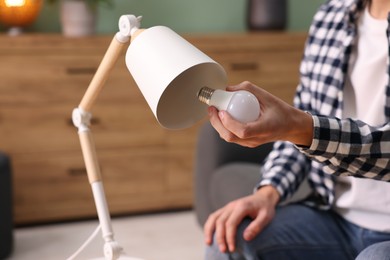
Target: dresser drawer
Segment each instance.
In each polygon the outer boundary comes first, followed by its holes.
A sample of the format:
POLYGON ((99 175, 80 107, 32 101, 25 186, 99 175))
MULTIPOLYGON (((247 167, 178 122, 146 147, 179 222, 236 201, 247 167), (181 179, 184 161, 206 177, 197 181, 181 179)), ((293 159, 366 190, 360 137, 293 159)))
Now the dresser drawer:
MULTIPOLYGON (((72 103, 76 105, 80 102, 94 74, 98 67, 102 57, 98 56, 63 56, 59 55, 55 56, 48 55, 44 56, 32 56, 6 56, 0 57, 0 73, 1 77, 0 88, 0 105, 21 105, 25 106, 41 104, 51 104, 61 102, 72 103), (18 96, 17 100, 14 96, 18 96)), ((125 65, 123 56, 118 62, 110 75, 102 92, 99 97, 99 101, 126 100, 133 95, 140 99, 141 95, 125 65)))
POLYGON ((224 67, 228 77, 228 84, 233 85, 239 84, 243 81, 249 81, 261 87, 291 104, 299 79, 299 65, 302 57, 306 35, 301 33, 289 33, 266 32, 262 33, 240 34, 208 36, 189 38, 191 42, 224 67))
MULTIPOLYGON (((44 105, 31 107, 23 106, 16 106, 0 108, 0 124, 1 148, 11 154, 60 151, 80 150, 80 146, 76 128, 72 125, 71 114, 74 107, 72 104, 53 104, 49 106, 44 105)), ((115 103, 113 99, 113 103, 101 102, 93 109, 94 115, 91 128, 96 143, 97 149, 103 149, 127 147, 136 147, 154 145, 163 145, 166 131, 159 126, 146 103, 141 100, 131 103, 115 103)))
POLYGON ((249 81, 261 87, 289 103, 292 103, 292 97, 298 84, 299 78, 299 72, 297 64, 299 64, 301 58, 300 54, 292 52, 286 52, 270 53, 266 52, 262 53, 256 52, 235 52, 228 55, 219 53, 212 56, 213 58, 219 62, 224 68, 227 74, 229 84, 238 84, 244 81, 249 81))
MULTIPOLYGON (((45 221, 63 220, 76 217, 90 217, 96 215, 95 207, 92 196, 92 192, 87 178, 81 152, 67 153, 36 154, 29 156, 15 156, 13 160, 15 185, 14 208, 15 222, 19 224, 35 223, 45 221)), ((165 205, 169 202, 163 195, 169 188, 168 177, 166 173, 166 164, 167 156, 165 147, 152 147, 148 148, 127 149, 112 151, 98 151, 99 162, 101 166, 102 176, 111 213, 126 213, 139 212, 161 208, 160 204, 165 205)), ((191 203, 187 199, 187 204, 191 203)))

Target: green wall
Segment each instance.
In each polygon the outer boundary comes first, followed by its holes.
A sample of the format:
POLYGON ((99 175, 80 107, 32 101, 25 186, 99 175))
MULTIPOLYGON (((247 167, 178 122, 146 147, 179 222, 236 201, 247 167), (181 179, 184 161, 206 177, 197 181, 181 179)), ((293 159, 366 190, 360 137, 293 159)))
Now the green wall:
MULTIPOLYGON (((116 32, 118 18, 123 14, 130 14, 141 15, 144 17, 142 23, 143 27, 149 27, 155 25, 165 25, 179 32, 187 33, 228 32, 245 31, 246 0, 114 0, 114 6, 110 8, 100 6, 98 10, 99 17, 98 22, 97 32, 101 34, 106 34, 116 32)), ((288 10, 288 30, 297 30, 306 31, 317 8, 325 0, 290 0, 288 10)), ((37 20, 29 30, 40 32, 60 32, 59 15, 58 6, 45 4, 37 20)))

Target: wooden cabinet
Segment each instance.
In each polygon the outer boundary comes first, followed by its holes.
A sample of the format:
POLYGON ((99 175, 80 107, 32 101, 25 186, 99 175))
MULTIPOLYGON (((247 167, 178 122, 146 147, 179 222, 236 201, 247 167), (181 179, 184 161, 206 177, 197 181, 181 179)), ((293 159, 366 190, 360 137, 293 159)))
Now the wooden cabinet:
MULTIPOLYGON (((100 36, 76 39, 64 38, 59 35, 27 35, 13 38, 0 34, 0 149, 11 155, 14 187, 14 220, 16 225, 50 222, 93 217, 96 213, 91 191, 87 179, 76 128, 71 124, 71 113, 80 101, 111 40, 112 36, 100 36)), ((178 131, 170 131, 160 127, 124 65, 124 53, 110 76, 92 111, 94 116, 91 127, 95 141, 110 211, 114 215, 186 208, 192 207, 193 187, 192 178, 194 153, 197 132, 202 122, 189 129, 178 131)), ((211 35, 187 36, 188 40, 226 68, 230 84, 236 84, 244 80, 249 80, 290 102, 298 80, 298 68, 305 36, 301 34, 269 33, 263 34, 211 35)))
POLYGON ((306 34, 302 33, 270 33, 235 34, 215 36, 211 37, 203 36, 196 37, 192 42, 224 67, 227 73, 229 84, 237 84, 243 81, 250 81, 255 84, 278 96, 287 102, 291 103, 299 80, 299 64, 303 54, 304 43, 306 39, 306 34))

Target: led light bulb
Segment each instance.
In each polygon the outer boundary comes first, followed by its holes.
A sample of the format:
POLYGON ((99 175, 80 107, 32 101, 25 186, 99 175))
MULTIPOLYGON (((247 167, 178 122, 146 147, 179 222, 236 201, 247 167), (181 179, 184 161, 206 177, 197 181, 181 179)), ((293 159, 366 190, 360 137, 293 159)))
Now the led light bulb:
POLYGON ((243 123, 246 123, 254 121, 259 117, 260 113, 260 105, 256 97, 251 93, 247 91, 241 90, 233 92, 230 92, 217 89, 212 89, 208 87, 202 87, 198 93, 198 99, 202 102, 210 106, 214 106, 219 110, 223 110, 228 112, 234 119, 243 123))

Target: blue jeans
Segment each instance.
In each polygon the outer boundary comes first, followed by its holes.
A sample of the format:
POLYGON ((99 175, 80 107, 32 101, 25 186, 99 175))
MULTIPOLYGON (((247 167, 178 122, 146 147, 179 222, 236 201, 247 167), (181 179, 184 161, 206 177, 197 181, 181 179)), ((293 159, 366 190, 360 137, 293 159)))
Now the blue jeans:
POLYGON ((233 253, 221 253, 216 245, 209 246, 206 250, 206 259, 211 260, 230 260, 234 259, 259 260, 283 260, 287 259, 312 260, 326 260, 333 259, 337 260, 350 259, 369 260, 367 259, 384 260, 390 260, 390 233, 377 232, 359 227, 345 220, 335 213, 331 211, 322 211, 298 204, 293 204, 277 208, 275 216, 271 223, 253 240, 249 242, 245 241, 242 237, 243 231, 250 224, 250 219, 244 219, 237 231, 236 242, 237 250, 233 253))

